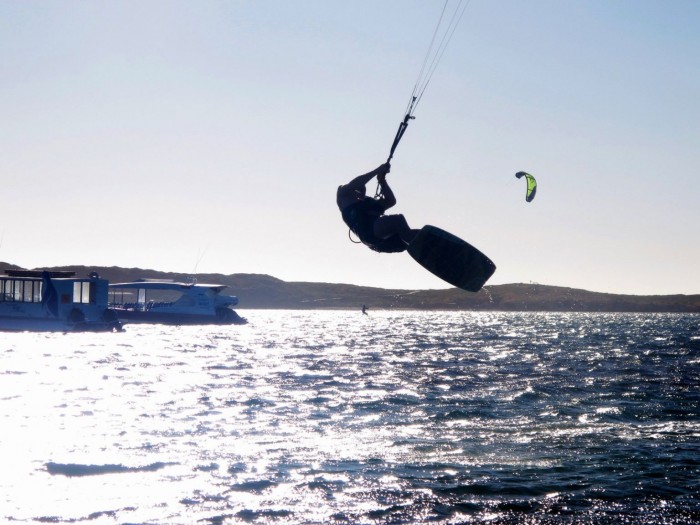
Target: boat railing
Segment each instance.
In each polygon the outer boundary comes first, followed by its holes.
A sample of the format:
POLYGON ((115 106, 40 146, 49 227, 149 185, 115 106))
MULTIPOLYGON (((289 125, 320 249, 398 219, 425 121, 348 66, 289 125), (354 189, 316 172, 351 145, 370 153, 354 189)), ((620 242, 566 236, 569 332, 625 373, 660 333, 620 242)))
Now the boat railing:
POLYGON ((120 310, 139 311, 149 311, 153 309, 172 307, 175 302, 161 301, 148 301, 147 303, 133 302, 110 302, 108 307, 120 310))
POLYGON ((175 302, 161 301, 149 301, 149 302, 146 306, 146 311, 153 309, 164 308, 168 308, 173 306, 175 302))

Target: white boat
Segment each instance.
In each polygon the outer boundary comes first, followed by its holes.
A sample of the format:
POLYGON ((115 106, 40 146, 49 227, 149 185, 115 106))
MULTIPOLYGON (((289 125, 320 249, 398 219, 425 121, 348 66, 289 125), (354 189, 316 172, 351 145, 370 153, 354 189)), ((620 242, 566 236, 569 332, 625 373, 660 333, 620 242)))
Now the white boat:
POLYGON ((82 331, 121 331, 122 325, 114 312, 107 308, 108 281, 100 278, 95 272, 84 278, 76 278, 74 272, 55 272, 36 270, 5 270, 5 275, 0 275, 0 330, 11 331, 57 331, 61 332, 82 331))
POLYGON ((172 280, 142 279, 132 282, 109 284, 109 306, 116 312, 119 319, 126 323, 147 323, 180 325, 185 324, 246 324, 246 320, 238 315, 231 307, 239 303, 236 296, 225 295, 221 293, 227 285, 176 282, 172 280))

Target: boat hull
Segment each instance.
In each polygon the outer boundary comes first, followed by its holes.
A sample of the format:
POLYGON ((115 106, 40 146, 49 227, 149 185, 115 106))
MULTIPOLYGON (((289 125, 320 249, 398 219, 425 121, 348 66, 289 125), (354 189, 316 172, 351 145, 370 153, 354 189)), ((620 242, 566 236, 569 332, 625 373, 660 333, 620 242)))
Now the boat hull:
POLYGON ((120 321, 124 323, 162 324, 171 325, 218 325, 247 324, 246 320, 231 309, 226 309, 226 311, 215 315, 172 312, 163 311, 161 312, 151 310, 147 311, 130 310, 114 308, 113 310, 117 315, 120 321))
POLYGON ((239 302, 236 296, 225 295, 221 293, 227 286, 218 284, 192 283, 177 282, 171 280, 145 279, 132 282, 109 284, 109 307, 114 310, 120 320, 126 323, 142 323, 176 325, 216 325, 244 324, 248 322, 231 308, 239 302))
POLYGON ((0 316, 0 331, 11 332, 113 332, 122 330, 122 324, 119 320, 109 321, 89 321, 74 323, 70 323, 62 319, 42 319, 30 318, 4 317, 0 316))

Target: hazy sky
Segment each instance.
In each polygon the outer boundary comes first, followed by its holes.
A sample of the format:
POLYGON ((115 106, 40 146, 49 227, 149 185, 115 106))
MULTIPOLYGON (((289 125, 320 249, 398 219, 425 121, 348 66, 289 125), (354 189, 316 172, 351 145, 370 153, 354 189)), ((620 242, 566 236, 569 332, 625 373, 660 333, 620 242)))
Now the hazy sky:
MULTIPOLYGON (((442 8, 442 0, 68 1, 4 1, 0 10, 0 260, 32 268, 70 264, 134 266, 175 272, 264 273, 289 281, 335 282, 405 289, 449 287, 404 254, 378 254, 351 242, 335 204, 336 186, 381 164, 386 158, 442 8)), ((606 292, 643 294, 700 293, 700 3, 696 0, 472 0, 395 156, 389 180, 399 200, 394 211, 404 213, 414 228, 431 223, 462 237, 489 255, 499 268, 488 284, 534 282, 606 292), (524 181, 513 177, 521 169, 539 178, 538 195, 532 204, 524 201, 524 181)))

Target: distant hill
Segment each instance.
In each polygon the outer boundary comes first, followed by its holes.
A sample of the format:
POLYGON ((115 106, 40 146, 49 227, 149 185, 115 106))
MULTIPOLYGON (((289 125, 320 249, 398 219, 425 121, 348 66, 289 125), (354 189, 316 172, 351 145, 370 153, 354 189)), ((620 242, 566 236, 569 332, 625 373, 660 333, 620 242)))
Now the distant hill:
MULTIPOLYGON (((533 284, 513 284, 488 286, 478 293, 470 293, 455 288, 443 290, 386 289, 345 284, 302 282, 286 282, 268 275, 254 274, 197 274, 197 282, 229 285, 231 293, 239 297, 239 309, 269 308, 280 309, 359 309, 363 303, 374 309, 463 310, 590 312, 700 312, 700 295, 662 295, 646 296, 607 294, 570 288, 533 284)), ((141 278, 155 278, 181 280, 191 279, 191 275, 136 268, 64 266, 44 269, 75 271, 77 275, 86 275, 93 270, 114 283, 131 281, 141 278)), ((0 262, 0 269, 21 267, 0 262)))

